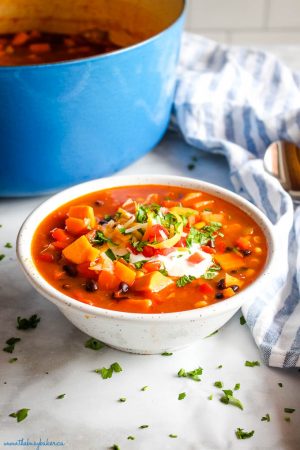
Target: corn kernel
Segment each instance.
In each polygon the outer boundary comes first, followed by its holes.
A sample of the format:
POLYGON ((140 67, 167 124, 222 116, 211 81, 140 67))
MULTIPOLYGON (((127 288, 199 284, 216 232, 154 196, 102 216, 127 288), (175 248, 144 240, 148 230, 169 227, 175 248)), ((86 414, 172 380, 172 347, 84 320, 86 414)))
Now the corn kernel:
POLYGON ((254 236, 253 239, 253 241, 257 244, 261 243, 262 241, 261 237, 259 236, 254 236))
POLYGON ((262 248, 258 247, 255 247, 254 249, 254 253, 256 253, 258 255, 262 254, 262 248))
POLYGON ((207 306, 208 303, 206 301, 202 300, 197 302, 194 304, 195 309, 196 308, 200 308, 206 306, 207 306))

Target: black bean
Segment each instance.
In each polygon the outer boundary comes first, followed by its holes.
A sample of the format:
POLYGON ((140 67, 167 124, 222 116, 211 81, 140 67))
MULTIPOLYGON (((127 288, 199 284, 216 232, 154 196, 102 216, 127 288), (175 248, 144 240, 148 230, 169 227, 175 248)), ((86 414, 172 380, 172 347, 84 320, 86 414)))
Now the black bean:
POLYGON ((225 289, 226 288, 225 279, 223 278, 219 280, 217 284, 217 288, 221 290, 225 289))
POLYGON ((219 292, 218 291, 215 295, 215 298, 219 300, 224 298, 224 297, 223 293, 219 292))
POLYGON ((70 288, 70 285, 68 284, 64 284, 63 283, 62 288, 66 290, 70 288))
POLYGON ((87 292, 94 292, 98 290, 98 285, 95 280, 91 279, 87 279, 85 284, 85 288, 87 292))
POLYGON ((119 289, 112 294, 112 297, 115 299, 125 299, 129 297, 125 294, 127 293, 129 289, 129 285, 127 283, 123 282, 122 281, 119 285, 119 289))
POLYGON ((251 250, 240 250, 241 252, 244 256, 248 256, 251 255, 252 251, 251 253, 251 250))
POLYGON ((71 277, 76 277, 78 272, 77 273, 77 269, 75 265, 69 264, 67 264, 63 266, 63 269, 66 273, 68 275, 71 277))
POLYGON ((239 290, 239 286, 237 285, 233 285, 231 286, 230 286, 233 291, 236 292, 239 290))
POLYGON ((103 206, 104 204, 104 202, 100 200, 97 200, 94 202, 96 206, 103 206))
POLYGON ((225 252, 232 252, 233 251, 233 247, 228 246, 225 248, 225 252))

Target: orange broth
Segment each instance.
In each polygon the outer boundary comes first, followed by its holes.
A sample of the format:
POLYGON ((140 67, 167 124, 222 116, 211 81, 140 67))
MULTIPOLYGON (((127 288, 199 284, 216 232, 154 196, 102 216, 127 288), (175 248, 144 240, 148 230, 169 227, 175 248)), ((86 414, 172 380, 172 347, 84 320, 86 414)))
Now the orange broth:
POLYGON ((218 197, 184 188, 156 185, 118 187, 91 193, 65 204, 47 216, 37 228, 32 241, 32 253, 35 265, 43 278, 57 290, 74 299, 100 308, 137 313, 165 313, 195 309, 231 298, 250 284, 259 276, 265 264, 268 250, 265 235, 253 219, 237 207, 218 197), (189 258, 186 264, 191 267, 201 262, 207 253, 212 259, 212 267, 200 277, 170 276, 163 265, 154 258, 172 256, 172 252, 189 258), (130 260, 137 255, 148 261, 134 264, 130 260), (123 257, 114 255, 120 247, 127 249, 123 257), (142 228, 129 232, 136 220, 142 228), (127 226, 128 217, 134 221, 127 226), (79 241, 85 245, 79 248, 79 241), (200 247, 197 251, 188 250, 200 247), (173 242, 173 246, 164 248, 173 242), (164 225, 156 224, 157 220, 164 225))

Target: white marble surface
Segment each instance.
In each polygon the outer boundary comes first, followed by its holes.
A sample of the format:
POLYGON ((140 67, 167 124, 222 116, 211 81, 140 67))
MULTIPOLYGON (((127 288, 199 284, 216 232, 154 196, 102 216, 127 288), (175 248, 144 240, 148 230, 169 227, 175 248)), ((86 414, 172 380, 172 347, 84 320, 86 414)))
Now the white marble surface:
MULTIPOLYGON (((299 372, 295 370, 287 371, 271 369, 263 366, 251 368, 244 366, 245 360, 260 360, 259 354, 248 328, 239 324, 240 312, 217 334, 169 357, 126 354, 106 347, 97 352, 83 347, 87 337, 71 325, 54 306, 34 291, 25 279, 17 263, 14 250, 4 248, 5 242, 15 242, 17 232, 22 222, 31 210, 43 200, 42 198, 2 200, 0 204, 0 250, 7 255, 0 263, 0 341, 3 345, 12 336, 21 338, 12 355, 0 351, 0 448, 24 448, 20 446, 4 446, 5 441, 15 442, 20 439, 62 441, 65 449, 80 450, 104 450, 117 443, 121 450, 225 450, 234 449, 263 450, 295 450, 299 448, 300 436, 299 420, 300 410, 299 372), (217 380, 223 381, 225 388, 232 389, 237 382, 242 387, 235 395, 244 403, 244 411, 220 402, 220 391, 212 385, 217 380), (36 312, 42 319, 36 330, 22 331, 16 330, 16 316, 28 317, 36 312), (109 365, 117 360, 124 370, 105 381, 93 369, 109 365), (181 367, 190 370, 200 366, 204 369, 201 383, 176 376, 181 367), (236 439, 234 432, 237 427, 256 431, 253 438, 242 441, 236 439), (8 415, 22 408, 30 408, 27 419, 19 423, 8 415), (284 421, 283 407, 296 408, 289 423, 284 421), (269 423, 260 420, 267 412, 272 417, 269 423), (180 401, 176 398, 180 392, 186 392, 186 398, 180 401), (63 400, 57 400, 56 396, 63 393, 67 394, 63 400), (11 364, 7 361, 13 356, 19 360, 11 364), (126 397, 128 402, 118 403, 119 397, 126 397), (143 424, 149 424, 148 429, 138 429, 143 424), (134 441, 126 440, 129 435, 136 436, 134 441), (140 391, 144 385, 150 386, 147 391, 140 391), (168 434, 177 434, 178 438, 171 439, 168 434), (213 401, 207 399, 213 393, 213 401), (282 389, 277 385, 283 383, 282 389)), ((198 152, 179 141, 175 135, 169 134, 158 148, 126 169, 122 173, 164 173, 193 176, 230 188, 227 165, 223 157, 202 155, 192 172, 186 166, 198 152)))

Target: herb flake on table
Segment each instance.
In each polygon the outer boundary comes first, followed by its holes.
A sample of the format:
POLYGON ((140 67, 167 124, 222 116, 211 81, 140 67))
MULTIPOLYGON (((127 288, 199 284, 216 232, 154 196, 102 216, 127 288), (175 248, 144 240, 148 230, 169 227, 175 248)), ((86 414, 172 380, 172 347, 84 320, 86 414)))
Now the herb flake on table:
POLYGON ((91 337, 86 341, 84 345, 85 347, 96 351, 101 349, 105 345, 102 342, 95 338, 91 337))
POLYGON ((124 397, 122 397, 117 400, 121 403, 127 402, 125 401, 128 400, 124 397))
POLYGON ((234 389, 235 391, 240 389, 240 383, 236 383, 234 387, 234 389))
POLYGON ((278 385, 281 389, 283 387, 283 383, 279 382, 278 385))
POLYGON ((127 437, 128 440, 135 440, 135 437, 130 435, 130 436, 127 437))
POLYGON ((16 358, 13 358, 9 359, 9 363, 13 363, 17 361, 19 359, 15 357, 16 358))
POLYGON ((171 352, 164 352, 160 354, 162 355, 160 356, 170 356, 174 354, 171 352))
POLYGON ((20 330, 35 329, 40 321, 41 319, 36 315, 38 314, 33 314, 29 319, 18 317, 17 318, 17 324, 16 328, 20 330))
POLYGON ((178 436, 174 434, 169 434, 169 437, 172 438, 177 438, 178 436))
POLYGON ((284 417, 284 420, 289 423, 290 421, 291 423, 291 418, 289 417, 284 417))
POLYGON ((149 425, 145 425, 147 424, 139 426, 140 429, 144 429, 149 427, 149 425))
POLYGON ((17 422, 21 422, 21 421, 25 420, 28 415, 28 411, 30 411, 30 409, 24 408, 13 413, 9 414, 9 416, 17 419, 17 422))
POLYGON ((178 400, 182 400, 186 397, 186 393, 184 392, 180 393, 178 396, 178 400))
POLYGON ((237 407, 242 410, 243 410, 243 406, 239 399, 235 398, 233 395, 233 391, 231 390, 223 390, 224 395, 220 398, 220 401, 225 404, 229 404, 233 406, 237 407))
POLYGON ((5 255, 4 254, 0 254, 0 261, 2 261, 5 257, 5 255))
POLYGON ((258 361, 245 361, 245 366, 247 367, 251 367, 260 366, 260 362, 258 361))
POLYGON ((268 414, 264 414, 266 415, 262 417, 261 420, 262 421, 270 422, 271 419, 269 414, 267 413, 268 414))
POLYGON ((145 385, 147 386, 144 386, 140 389, 141 391, 145 391, 149 389, 149 386, 145 385))
POLYGON ((8 242, 3 246, 6 248, 11 249, 13 247, 11 243, 9 242, 8 242))
POLYGON ((107 379, 112 377, 113 372, 118 373, 122 371, 122 369, 118 362, 112 363, 111 366, 108 368, 103 367, 103 368, 93 370, 98 374, 100 374, 103 379, 107 379))
POLYGON ((120 449, 119 445, 115 444, 112 446, 111 445, 111 450, 120 450, 120 449))
POLYGON ((240 325, 245 325, 246 323, 246 321, 243 315, 240 317, 240 325))
POLYGON ((224 388, 223 387, 223 382, 219 381, 215 381, 214 384, 214 386, 220 389, 224 388))
POLYGON ((255 431, 253 430, 249 432, 243 431, 245 430, 241 428, 237 428, 237 430, 235 432, 237 439, 246 439, 250 438, 254 435, 255 431))
POLYGON ((63 399, 64 398, 66 394, 61 394, 57 396, 56 399, 63 399))
POLYGON ((220 365, 216 368, 219 369, 223 368, 223 365, 220 365))
POLYGON ((3 350, 4 351, 8 353, 13 353, 13 352, 15 348, 15 344, 21 340, 22 339, 18 338, 12 337, 6 341, 7 347, 4 347, 3 350))
POLYGON ((189 275, 183 275, 183 276, 179 278, 176 282, 176 286, 179 288, 183 287, 190 283, 194 280, 196 279, 196 277, 189 275))
POLYGON ((295 409, 293 408, 284 408, 284 412, 287 413, 291 414, 295 412, 295 409))
POLYGON ((213 398, 213 394, 211 394, 208 396, 208 400, 212 400, 213 398))
POLYGON ((198 382, 202 380, 198 377, 201 375, 202 375, 203 369, 200 367, 198 368, 188 372, 184 371, 186 370, 182 368, 178 371, 178 377, 184 377, 189 378, 193 380, 198 382))
POLYGON ((213 336, 217 334, 219 330, 218 329, 216 330, 215 331, 211 333, 207 336, 204 338, 208 338, 213 336))

